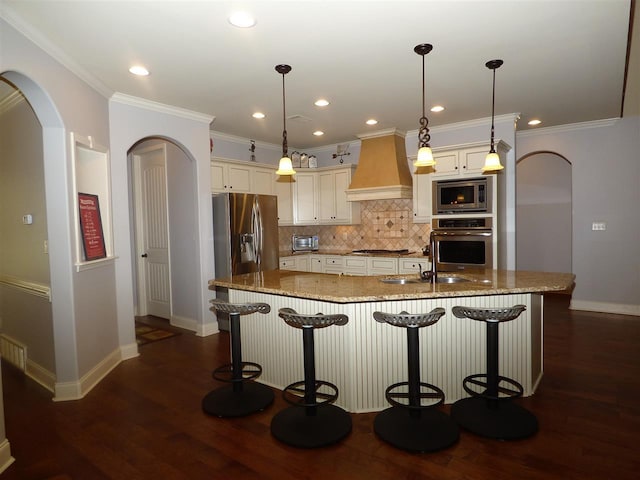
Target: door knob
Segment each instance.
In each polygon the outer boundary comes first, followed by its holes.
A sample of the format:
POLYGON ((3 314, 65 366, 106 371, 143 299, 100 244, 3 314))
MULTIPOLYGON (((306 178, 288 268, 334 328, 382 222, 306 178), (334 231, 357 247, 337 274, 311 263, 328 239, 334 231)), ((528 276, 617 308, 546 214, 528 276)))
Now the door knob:
POLYGON ((140 256, 143 258, 147 258, 148 257, 147 253, 145 253, 140 256))

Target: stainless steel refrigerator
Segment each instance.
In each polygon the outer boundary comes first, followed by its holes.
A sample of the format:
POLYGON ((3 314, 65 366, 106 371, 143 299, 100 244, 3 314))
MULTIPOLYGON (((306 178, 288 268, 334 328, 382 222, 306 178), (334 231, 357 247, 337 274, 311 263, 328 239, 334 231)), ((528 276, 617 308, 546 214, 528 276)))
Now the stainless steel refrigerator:
MULTIPOLYGON (((273 270, 279 269, 277 196, 236 193, 222 193, 212 195, 213 216, 215 275, 217 279, 245 273, 273 270)), ((228 299, 228 292, 224 289, 216 289, 218 298, 228 299)), ((225 319, 219 317, 219 327, 224 330, 227 326, 225 319)))

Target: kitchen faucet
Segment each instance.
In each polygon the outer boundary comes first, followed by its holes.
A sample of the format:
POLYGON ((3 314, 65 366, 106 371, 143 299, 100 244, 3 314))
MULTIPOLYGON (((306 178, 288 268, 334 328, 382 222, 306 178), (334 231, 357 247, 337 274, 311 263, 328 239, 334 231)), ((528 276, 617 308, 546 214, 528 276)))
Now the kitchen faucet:
POLYGON ((421 280, 427 281, 427 279, 431 283, 437 283, 437 279, 436 256, 435 252, 436 248, 436 243, 434 234, 433 229, 430 234, 429 243, 429 255, 431 258, 431 267, 430 271, 425 270, 424 272, 422 271, 421 264, 418 264, 419 269, 419 273, 421 280))

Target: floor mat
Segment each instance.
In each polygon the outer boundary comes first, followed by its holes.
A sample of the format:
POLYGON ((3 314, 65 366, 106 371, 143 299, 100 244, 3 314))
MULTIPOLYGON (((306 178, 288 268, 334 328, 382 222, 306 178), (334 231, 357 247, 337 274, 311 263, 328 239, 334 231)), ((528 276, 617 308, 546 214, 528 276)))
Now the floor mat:
POLYGON ((136 343, 140 346, 150 343, 170 338, 181 334, 177 332, 137 322, 135 324, 136 343))

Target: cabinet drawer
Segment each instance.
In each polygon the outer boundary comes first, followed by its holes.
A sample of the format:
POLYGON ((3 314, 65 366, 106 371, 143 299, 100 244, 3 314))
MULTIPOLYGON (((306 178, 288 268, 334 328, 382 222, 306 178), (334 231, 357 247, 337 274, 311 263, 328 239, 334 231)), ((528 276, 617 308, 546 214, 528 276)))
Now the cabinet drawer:
POLYGON ((413 258, 404 258, 399 260, 399 269, 398 273, 402 274, 409 273, 419 273, 419 264, 423 271, 430 269, 430 263, 427 256, 423 259, 413 258))
POLYGON ((350 275, 366 275, 367 272, 366 259, 362 257, 358 257, 346 256, 343 262, 344 265, 343 270, 344 273, 350 275))
POLYGON ((289 257, 285 258, 281 257, 279 261, 279 265, 280 269, 289 270, 294 270, 296 267, 296 259, 292 257, 289 257))
POLYGON ((325 256, 322 258, 324 269, 328 268, 343 267, 344 265, 343 257, 341 256, 333 256, 327 255, 329 256, 325 256))
POLYGON ((398 258, 378 257, 367 257, 367 275, 373 275, 398 274, 398 258))

